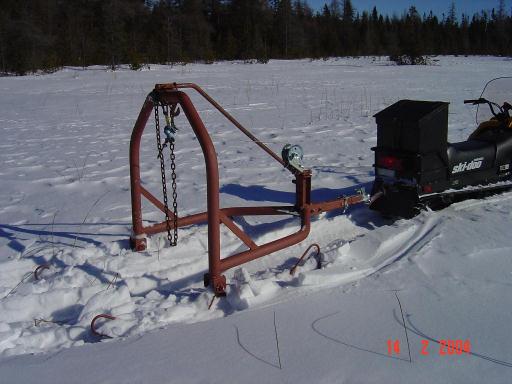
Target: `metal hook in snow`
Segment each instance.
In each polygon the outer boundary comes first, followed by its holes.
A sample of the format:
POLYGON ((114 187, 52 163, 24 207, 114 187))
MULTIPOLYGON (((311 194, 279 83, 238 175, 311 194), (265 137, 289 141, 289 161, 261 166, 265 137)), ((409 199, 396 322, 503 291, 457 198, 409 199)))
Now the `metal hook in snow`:
POLYGON ((95 323, 98 319, 102 318, 110 320, 116 320, 117 318, 111 315, 105 314, 100 314, 96 316, 95 316, 91 322, 91 332, 95 335, 101 337, 110 337, 110 336, 100 333, 95 329, 95 323))
POLYGON ((313 247, 316 247, 317 251, 314 257, 316 258, 317 262, 317 269, 321 269, 321 260, 319 256, 320 254, 320 247, 317 243, 312 243, 306 250, 296 263, 290 270, 290 275, 294 275, 296 270, 300 264, 303 260, 306 261, 309 257, 304 260, 305 257, 308 253, 313 247))
POLYGON ((35 280, 39 280, 39 276, 38 273, 44 270, 48 270, 49 269, 49 265, 47 264, 42 264, 44 265, 39 265, 34 271, 34 278, 35 280))
POLYGON ((217 296, 215 295, 214 294, 208 306, 208 310, 210 310, 213 304, 215 299, 216 299, 217 296))

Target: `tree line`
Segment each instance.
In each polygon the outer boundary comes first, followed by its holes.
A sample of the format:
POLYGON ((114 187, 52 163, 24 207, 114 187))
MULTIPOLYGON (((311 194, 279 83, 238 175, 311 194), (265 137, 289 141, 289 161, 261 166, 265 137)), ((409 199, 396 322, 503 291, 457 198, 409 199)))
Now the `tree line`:
POLYGON ((505 0, 497 0, 495 8, 459 18, 454 3, 450 5, 445 14, 439 16, 430 12, 421 15, 413 5, 400 15, 383 15, 375 7, 371 10, 356 10, 351 0, 332 0, 319 11, 314 11, 305 0, 25 0, 0 0, 0 72, 19 74, 41 70, 50 71, 66 66, 108 65, 114 70, 119 64, 128 63, 135 70, 145 63, 183 63, 195 61, 242 60, 265 62, 269 59, 322 58, 334 56, 389 55, 394 57, 444 54, 485 55, 512 55, 512 18, 505 8, 505 0))

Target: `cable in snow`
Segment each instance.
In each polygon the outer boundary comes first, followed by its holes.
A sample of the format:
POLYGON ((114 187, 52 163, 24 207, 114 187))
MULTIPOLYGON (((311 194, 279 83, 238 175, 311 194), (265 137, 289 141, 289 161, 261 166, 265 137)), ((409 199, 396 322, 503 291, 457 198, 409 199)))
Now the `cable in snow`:
POLYGON ((43 323, 50 323, 60 325, 65 325, 75 319, 72 319, 72 318, 64 320, 49 320, 42 318, 34 318, 34 326, 36 326, 36 327, 42 324, 43 323))
POLYGON ((336 312, 323 316, 315 320, 311 323, 311 327, 314 332, 326 339, 350 348, 380 356, 386 358, 396 360, 400 360, 405 362, 409 362, 408 360, 400 357, 394 356, 376 351, 375 351, 358 346, 333 337, 323 332, 319 328, 318 323, 319 323, 327 319, 340 314, 340 311, 336 311, 336 312))
POLYGON ((109 283, 106 289, 104 290, 108 290, 111 286, 114 287, 116 282, 117 282, 117 280, 120 275, 118 272, 116 272, 114 277, 113 278, 109 283))
MULTIPOLYGON (((468 354, 468 355, 488 361, 505 367, 512 368, 512 362, 505 361, 503 360, 471 351, 468 354)), ((423 338, 436 343, 441 344, 440 340, 426 334, 413 324, 409 316, 408 319, 409 327, 407 327, 410 331, 423 338)), ((395 319, 400 323, 400 321, 395 315, 395 319)))
POLYGON ((278 357, 279 369, 282 369, 282 367, 280 353, 279 343, 277 330, 276 319, 276 313, 274 310, 274 328, 276 341, 276 345, 278 354, 278 357))
POLYGON ((109 193, 110 193, 110 190, 107 190, 107 191, 94 201, 94 202, 89 209, 84 219, 80 225, 77 232, 76 236, 72 245, 72 248, 75 248, 76 244, 77 241, 80 234, 81 229, 87 220, 91 212, 96 205, 109 193))
POLYGON ((282 364, 281 360, 279 342, 277 328, 276 316, 276 312, 274 310, 273 315, 273 321, 275 337, 277 352, 278 362, 278 366, 274 363, 268 361, 258 356, 253 353, 243 345, 240 339, 240 334, 239 329, 235 324, 236 336, 238 345, 248 354, 254 358, 266 364, 278 369, 282 370, 282 364))
POLYGON ((240 334, 238 326, 234 326, 236 331, 236 336, 238 345, 248 354, 259 361, 278 369, 281 369, 281 367, 275 364, 265 360, 264 359, 259 357, 246 348, 242 343, 240 339, 240 334))
POLYGON ((397 291, 394 291, 396 298, 399 304, 400 312, 401 310, 401 315, 404 327, 405 334, 406 336, 407 346, 408 348, 409 362, 412 363, 411 353, 410 350, 410 346, 408 337, 407 326, 406 328, 404 317, 402 308, 400 300, 398 296, 397 291))
POLYGON ((23 284, 27 279, 33 275, 33 272, 32 271, 26 273, 18 284, 7 293, 3 298, 4 299, 6 298, 17 290, 17 288, 23 284))
MULTIPOLYGON (((56 211, 53 216, 52 222, 51 225, 51 235, 52 253, 52 257, 55 257, 55 245, 54 228, 55 220, 58 213, 58 211, 56 211)), ((37 279, 37 275, 35 272, 34 276, 35 274, 36 281, 37 279)))

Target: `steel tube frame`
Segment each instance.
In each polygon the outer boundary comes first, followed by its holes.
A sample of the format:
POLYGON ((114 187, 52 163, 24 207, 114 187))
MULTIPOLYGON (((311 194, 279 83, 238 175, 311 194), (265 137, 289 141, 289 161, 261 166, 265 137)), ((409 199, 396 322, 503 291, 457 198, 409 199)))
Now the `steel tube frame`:
MULTIPOLYGON (((145 228, 142 222, 142 196, 159 209, 165 211, 164 204, 141 185, 140 172, 140 145, 142 134, 157 102, 162 102, 169 105, 180 105, 198 140, 205 158, 207 190, 207 211, 200 213, 178 218, 178 227, 208 222, 208 247, 209 271, 205 279, 205 284, 210 286, 217 296, 225 293, 226 281, 222 273, 231 268, 290 246, 304 240, 310 232, 310 212, 304 205, 309 197, 309 192, 304 192, 294 206, 242 207, 219 208, 219 178, 217 157, 213 143, 208 132, 190 99, 180 88, 192 88, 196 90, 211 103, 239 129, 281 164, 285 165, 281 159, 239 123, 201 89, 193 84, 167 84, 156 86, 153 92, 148 95, 133 129, 130 144, 130 167, 133 233, 131 239, 132 247, 138 251, 146 249, 146 236, 165 231, 167 227, 166 221, 145 228), (294 234, 257 246, 250 237, 231 220, 233 216, 256 215, 283 215, 285 214, 298 214, 301 218, 301 228, 294 234), (240 253, 220 259, 220 224, 226 225, 249 249, 240 253)), ((303 191, 310 187, 310 173, 305 172, 305 176, 298 173, 296 181, 297 189, 303 191)), ((174 226, 172 212, 169 211, 171 228, 174 226)))
MULTIPOLYGON (((205 277, 205 286, 210 286, 217 296, 225 294, 226 280, 222 273, 229 269, 291 246, 304 240, 310 232, 311 216, 326 211, 363 201, 360 195, 327 202, 311 204, 311 173, 308 169, 301 170, 288 165, 275 153, 245 128, 197 85, 189 83, 181 84, 174 83, 170 84, 157 84, 152 92, 146 98, 132 132, 130 144, 130 172, 133 232, 130 240, 133 250, 140 251, 146 249, 146 236, 166 231, 167 225, 166 221, 145 227, 142 221, 142 196, 164 213, 166 211, 162 202, 142 186, 140 176, 140 145, 142 134, 156 104, 180 105, 198 140, 205 160, 207 189, 207 212, 177 218, 177 226, 180 227, 207 222, 208 226, 208 248, 209 270, 205 277), (232 207, 219 208, 219 177, 217 157, 212 140, 198 113, 187 94, 178 89, 182 88, 194 89, 218 110, 241 131, 279 163, 295 175, 296 192, 295 205, 283 206, 232 207), (301 218, 300 229, 295 233, 259 246, 241 229, 232 221, 232 217, 248 215, 294 215, 301 218), (220 250, 220 224, 225 225, 250 249, 221 259, 220 250)), ((174 227, 174 214, 168 210, 170 227, 174 227)))

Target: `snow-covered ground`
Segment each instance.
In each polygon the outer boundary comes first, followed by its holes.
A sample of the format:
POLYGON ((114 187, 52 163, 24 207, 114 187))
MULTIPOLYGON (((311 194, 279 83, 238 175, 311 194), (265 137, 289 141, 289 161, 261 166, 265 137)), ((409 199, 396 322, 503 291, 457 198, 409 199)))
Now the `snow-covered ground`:
MULTIPOLYGON (((305 149, 305 165, 313 170, 313 199, 320 200, 337 197, 371 185, 373 154, 369 149, 377 143, 373 114, 401 98, 450 101, 449 141, 463 141, 475 127, 473 108, 461 102, 478 96, 487 79, 512 74, 512 61, 504 58, 441 57, 435 66, 395 67, 383 59, 360 58, 319 61, 272 61, 267 64, 220 63, 211 65, 155 66, 143 72, 66 69, 52 75, 0 78, 0 180, 0 383, 106 382, 111 383, 245 383, 278 382, 311 383, 431 382, 452 383, 509 382, 512 375, 512 242, 511 237, 512 193, 459 203, 439 212, 425 212, 411 220, 387 221, 363 206, 315 218, 309 238, 301 244, 227 272, 230 293, 207 310, 212 296, 202 285, 202 277, 207 268, 207 231, 205 225, 181 229, 178 247, 167 248, 164 235, 151 237, 149 251, 134 254, 127 246, 131 225, 128 154, 129 135, 145 97, 156 82, 196 82, 277 153, 285 143, 298 143, 305 149), (326 267, 316 271, 311 261, 292 278, 287 271, 313 241, 321 245, 326 267), (471 354, 442 354, 441 340, 470 341, 471 354), (112 313, 118 320, 99 322, 99 330, 113 338, 100 340, 89 331, 90 320, 99 313, 112 313), (400 342, 400 352, 388 354, 388 340, 400 342), (38 265, 48 265, 35 280, 33 272, 38 265)), ((219 157, 222 206, 292 203, 294 186, 289 175, 195 94, 190 94, 212 136, 219 157)), ((203 156, 183 117, 179 117, 177 151, 178 199, 181 215, 206 210, 203 156)), ((155 150, 153 123, 148 124, 141 151, 144 186, 160 197, 160 171, 155 150)), ((296 221, 250 219, 237 221, 259 244, 296 230, 296 221)), ((246 249, 227 229, 221 234, 223 255, 246 249)), ((144 204, 145 221, 163 221, 161 213, 144 204)))

